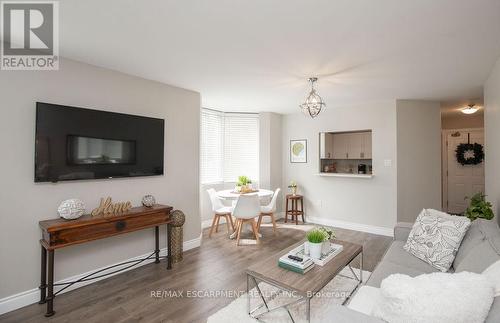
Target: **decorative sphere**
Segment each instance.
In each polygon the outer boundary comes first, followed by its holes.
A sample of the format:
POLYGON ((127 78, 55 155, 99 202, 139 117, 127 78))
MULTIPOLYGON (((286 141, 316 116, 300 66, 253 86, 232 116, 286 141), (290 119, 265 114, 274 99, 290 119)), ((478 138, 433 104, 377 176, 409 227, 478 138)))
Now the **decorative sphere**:
POLYGON ((182 211, 178 210, 174 210, 171 214, 172 223, 170 224, 174 227, 181 227, 185 222, 185 215, 182 211))
POLYGON ((150 195, 145 195, 142 199, 142 205, 146 207, 153 207, 156 203, 154 196, 150 195))
POLYGON ((85 211, 85 207, 84 202, 78 199, 69 199, 64 201, 63 201, 58 208, 58 212, 60 216, 61 217, 65 219, 76 219, 83 215, 85 211))

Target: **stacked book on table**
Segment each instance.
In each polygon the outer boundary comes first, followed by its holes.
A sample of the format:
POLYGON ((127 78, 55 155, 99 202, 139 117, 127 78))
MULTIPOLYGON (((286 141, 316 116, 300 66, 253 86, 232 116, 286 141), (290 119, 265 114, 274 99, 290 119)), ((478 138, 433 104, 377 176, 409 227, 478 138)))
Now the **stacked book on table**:
POLYGON ((329 244, 322 253, 320 259, 312 259, 305 251, 305 244, 301 244, 301 245, 291 250, 286 254, 280 257, 278 261, 279 267, 302 274, 304 274, 311 269, 312 269, 315 264, 320 266, 324 266, 336 256, 344 249, 342 245, 329 242, 329 244))
MULTIPOLYGON (((320 259, 311 259, 316 265, 323 266, 325 265, 341 252, 343 249, 343 245, 332 243, 334 242, 329 242, 329 248, 323 248, 322 253, 320 259)), ((296 256, 300 258, 308 257, 308 254, 306 254, 304 243, 292 250, 287 254, 296 256)))
POLYGON ((298 257, 288 254, 279 257, 278 266, 284 269, 292 271, 297 273, 304 274, 313 268, 314 264, 313 260, 309 257, 306 256, 302 257, 298 257))

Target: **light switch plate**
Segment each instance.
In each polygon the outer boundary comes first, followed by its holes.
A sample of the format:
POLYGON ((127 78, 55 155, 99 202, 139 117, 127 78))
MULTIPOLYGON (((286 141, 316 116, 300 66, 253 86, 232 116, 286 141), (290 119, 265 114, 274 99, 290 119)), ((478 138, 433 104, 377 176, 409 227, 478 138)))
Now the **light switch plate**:
POLYGON ((388 159, 384 160, 384 166, 387 167, 391 167, 392 165, 392 160, 388 159))

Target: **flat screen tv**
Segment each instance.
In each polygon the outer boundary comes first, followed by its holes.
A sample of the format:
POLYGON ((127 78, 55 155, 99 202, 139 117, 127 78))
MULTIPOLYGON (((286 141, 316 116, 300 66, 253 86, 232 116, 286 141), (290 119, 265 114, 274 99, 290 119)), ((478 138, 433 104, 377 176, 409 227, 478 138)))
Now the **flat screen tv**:
POLYGON ((164 120, 160 119, 52 104, 37 102, 36 107, 35 169, 35 182, 52 182, 76 180, 162 175, 164 167, 164 120))

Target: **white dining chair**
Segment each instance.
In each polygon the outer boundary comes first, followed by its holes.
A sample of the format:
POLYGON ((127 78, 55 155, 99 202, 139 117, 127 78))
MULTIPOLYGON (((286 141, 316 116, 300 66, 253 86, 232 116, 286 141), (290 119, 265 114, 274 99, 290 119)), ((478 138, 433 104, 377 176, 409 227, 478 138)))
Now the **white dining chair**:
POLYGON ((260 214, 260 205, 259 198, 257 194, 243 194, 239 196, 232 214, 236 219, 237 246, 241 245, 240 244, 240 239, 243 226, 246 223, 250 223, 252 228, 253 233, 255 237, 255 241, 257 244, 260 243, 257 227, 255 220, 260 214))
POLYGON ((207 191, 211 201, 212 207, 212 211, 214 212, 214 216, 209 234, 209 239, 212 235, 214 228, 216 233, 218 230, 219 222, 221 217, 224 217, 226 220, 227 229, 229 234, 234 230, 234 224, 232 218, 232 207, 224 206, 220 199, 218 198, 217 193, 213 188, 207 189, 207 191))
POLYGON ((277 188, 274 193, 272 198, 269 204, 264 206, 261 206, 261 210, 258 221, 257 226, 258 231, 260 232, 260 227, 264 216, 269 216, 271 219, 273 227, 273 233, 276 234, 276 223, 275 219, 274 214, 276 211, 276 204, 278 196, 281 190, 280 188, 277 188))

